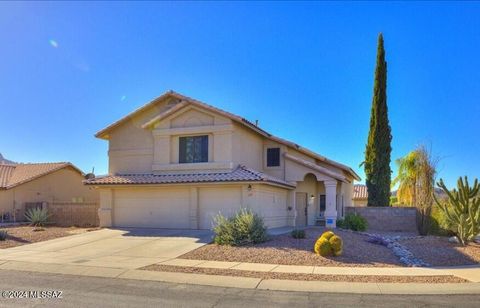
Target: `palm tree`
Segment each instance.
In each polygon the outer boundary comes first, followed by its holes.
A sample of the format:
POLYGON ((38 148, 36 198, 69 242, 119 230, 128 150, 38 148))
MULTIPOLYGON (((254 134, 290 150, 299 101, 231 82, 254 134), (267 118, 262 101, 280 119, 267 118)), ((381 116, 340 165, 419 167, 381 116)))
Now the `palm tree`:
POLYGON ((416 184, 418 173, 417 162, 419 158, 419 151, 415 150, 409 153, 404 157, 400 158, 395 161, 398 168, 398 175, 393 179, 392 183, 392 187, 399 185, 397 192, 397 196, 398 202, 412 206, 416 204, 416 184))

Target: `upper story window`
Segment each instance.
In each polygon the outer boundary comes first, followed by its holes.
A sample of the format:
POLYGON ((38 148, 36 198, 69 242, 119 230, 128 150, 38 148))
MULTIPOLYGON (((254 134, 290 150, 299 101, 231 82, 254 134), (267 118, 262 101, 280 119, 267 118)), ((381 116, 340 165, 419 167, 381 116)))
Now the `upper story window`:
POLYGON ((208 135, 199 136, 179 137, 179 163, 195 163, 208 162, 208 135))
POLYGON ((273 167, 280 166, 280 148, 268 148, 267 151, 267 167, 273 167))

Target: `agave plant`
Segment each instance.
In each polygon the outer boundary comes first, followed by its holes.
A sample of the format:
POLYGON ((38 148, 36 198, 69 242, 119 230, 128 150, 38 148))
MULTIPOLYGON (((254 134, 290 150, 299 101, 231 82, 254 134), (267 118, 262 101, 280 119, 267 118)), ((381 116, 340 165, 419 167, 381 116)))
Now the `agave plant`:
POLYGON ((45 208, 33 208, 26 211, 25 216, 28 222, 33 226, 38 227, 42 227, 47 221, 50 216, 47 209, 45 208))

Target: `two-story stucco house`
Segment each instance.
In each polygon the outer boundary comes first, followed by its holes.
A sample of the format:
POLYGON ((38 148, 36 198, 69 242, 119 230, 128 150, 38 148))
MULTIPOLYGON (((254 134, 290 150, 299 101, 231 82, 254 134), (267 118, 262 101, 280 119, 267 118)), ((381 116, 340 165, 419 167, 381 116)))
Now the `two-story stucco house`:
POLYGON ((174 92, 169 91, 97 133, 96 137, 109 141, 109 175, 89 180, 84 184, 96 186, 100 191, 100 207, 99 214, 101 226, 206 229, 212 228, 212 218, 220 212, 227 216, 242 208, 251 208, 262 216, 268 227, 313 225, 324 221, 328 226, 335 227, 337 217, 343 217, 345 206, 352 206, 353 182, 360 179, 351 168, 315 153, 294 143, 275 137, 243 118, 174 92))

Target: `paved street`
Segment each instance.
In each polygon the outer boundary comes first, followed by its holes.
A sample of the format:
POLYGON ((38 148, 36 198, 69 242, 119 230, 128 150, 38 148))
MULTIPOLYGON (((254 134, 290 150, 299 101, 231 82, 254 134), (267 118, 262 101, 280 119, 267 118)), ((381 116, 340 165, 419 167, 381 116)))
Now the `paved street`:
POLYGON ((423 307, 428 306, 435 307, 439 306, 450 307, 477 307, 480 300, 480 295, 431 295, 427 296, 411 295, 367 295, 269 291, 201 286, 121 279, 101 278, 40 273, 0 270, 0 290, 63 290, 63 299, 0 299, 0 307, 91 307, 95 306, 108 307, 130 307, 147 306, 170 307, 315 307, 423 307))

